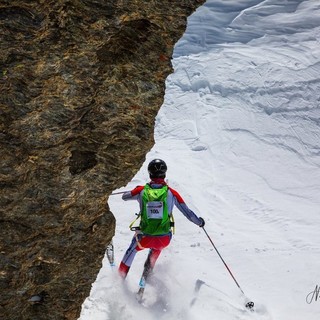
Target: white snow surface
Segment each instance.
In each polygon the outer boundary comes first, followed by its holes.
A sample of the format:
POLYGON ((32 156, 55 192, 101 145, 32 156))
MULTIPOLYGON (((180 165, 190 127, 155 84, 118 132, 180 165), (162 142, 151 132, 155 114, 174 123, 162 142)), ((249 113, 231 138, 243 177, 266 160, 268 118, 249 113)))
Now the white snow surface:
POLYGON ((124 284, 118 279, 117 268, 133 236, 128 227, 138 209, 136 201, 123 202, 120 195, 109 197, 109 205, 118 220, 114 239, 116 267, 111 268, 106 257, 90 295, 82 305, 81 320, 160 319, 206 320, 263 319, 288 320, 320 320, 320 296, 306 299, 320 284, 320 112, 319 108, 320 80, 320 0, 296 0, 209 0, 189 18, 186 33, 176 45, 173 62, 174 72, 166 81, 165 101, 156 118, 155 145, 147 155, 145 163, 132 181, 118 191, 128 190, 148 182, 147 163, 156 157, 165 160, 168 166, 167 176, 169 185, 178 191, 192 210, 206 221, 206 230, 246 295, 238 288, 201 228, 189 221, 175 208, 176 232, 169 247, 164 249, 154 269, 154 283, 146 287, 144 304, 140 305, 133 295, 137 290, 147 250, 138 253, 124 284), (246 299, 254 301, 256 306, 252 313, 244 307, 246 299), (198 292, 194 292, 197 280, 205 281, 198 292), (159 302, 160 298, 166 301, 165 306, 159 302))

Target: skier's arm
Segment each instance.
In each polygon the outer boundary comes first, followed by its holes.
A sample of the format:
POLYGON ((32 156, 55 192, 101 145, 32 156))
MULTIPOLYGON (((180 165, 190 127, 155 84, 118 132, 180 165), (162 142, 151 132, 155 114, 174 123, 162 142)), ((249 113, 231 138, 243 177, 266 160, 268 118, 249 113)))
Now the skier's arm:
POLYGON ((171 188, 170 189, 171 193, 172 192, 174 200, 175 205, 183 214, 188 220, 194 223, 199 226, 201 226, 203 223, 203 219, 199 218, 186 204, 183 199, 178 192, 171 188))
POLYGON ((122 199, 126 201, 129 200, 138 200, 140 193, 144 188, 144 186, 137 186, 137 187, 130 191, 126 192, 122 195, 122 199))

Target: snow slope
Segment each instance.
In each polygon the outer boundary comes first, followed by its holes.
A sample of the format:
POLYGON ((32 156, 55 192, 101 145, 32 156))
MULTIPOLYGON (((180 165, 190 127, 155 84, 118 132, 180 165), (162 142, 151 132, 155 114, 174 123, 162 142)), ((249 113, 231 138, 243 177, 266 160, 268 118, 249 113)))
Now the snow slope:
MULTIPOLYGON (((147 251, 138 253, 124 285, 118 279, 117 272, 110 267, 106 258, 89 297, 83 304, 80 320, 159 319, 225 320, 238 319, 315 320, 320 318, 320 301, 305 299, 320 283, 320 129, 319 93, 320 89, 320 0, 297 1, 293 0, 209 0, 189 19, 187 32, 176 46, 173 62, 175 72, 167 79, 165 101, 156 119, 155 146, 146 156, 146 162, 133 180, 121 190, 127 190, 148 181, 146 166, 152 158, 163 158, 168 164, 168 184, 178 190, 190 207, 206 220, 206 229, 245 293, 256 305, 255 313, 244 309, 245 298, 228 273, 203 231, 187 220, 179 211, 175 210, 176 232, 170 246, 162 252, 155 269, 155 283, 147 287, 145 306, 139 305, 134 299, 147 251), (198 292, 194 292, 197 280, 204 281, 198 292), (161 299, 167 302, 164 308, 161 299)), ((114 239, 116 259, 118 265, 133 235, 128 226, 138 209, 137 202, 122 202, 120 195, 109 198, 109 204, 117 219, 116 235, 114 239)))

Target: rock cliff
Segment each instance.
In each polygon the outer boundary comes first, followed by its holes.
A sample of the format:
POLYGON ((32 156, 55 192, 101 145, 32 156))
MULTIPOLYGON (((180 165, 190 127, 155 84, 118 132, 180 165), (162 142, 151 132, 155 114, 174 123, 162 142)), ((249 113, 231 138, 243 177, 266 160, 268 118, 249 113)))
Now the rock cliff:
POLYGON ((77 319, 83 301, 89 294, 91 285, 100 269, 106 246, 114 236, 115 220, 107 205, 108 195, 115 189, 126 184, 140 167, 153 143, 154 118, 163 101, 165 80, 172 71, 170 61, 174 45, 185 30, 187 18, 204 0, 41 0, 2 0, 0 4, 0 145, 1 149, 0 188, 0 319, 77 319))

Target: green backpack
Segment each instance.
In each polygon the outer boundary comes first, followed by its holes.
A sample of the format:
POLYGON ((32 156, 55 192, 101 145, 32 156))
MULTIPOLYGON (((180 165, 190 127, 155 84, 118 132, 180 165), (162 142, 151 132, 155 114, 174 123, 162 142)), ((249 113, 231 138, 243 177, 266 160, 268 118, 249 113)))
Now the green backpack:
POLYGON ((168 191, 168 187, 164 186, 158 189, 152 189, 149 184, 145 184, 142 200, 142 208, 140 225, 140 229, 143 233, 151 235, 160 235, 169 233, 171 228, 171 224, 170 217, 168 212, 167 197, 168 191))

